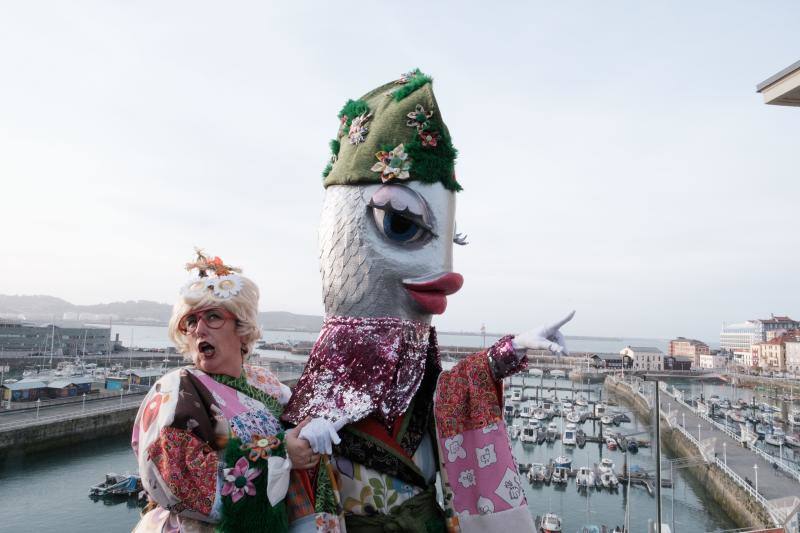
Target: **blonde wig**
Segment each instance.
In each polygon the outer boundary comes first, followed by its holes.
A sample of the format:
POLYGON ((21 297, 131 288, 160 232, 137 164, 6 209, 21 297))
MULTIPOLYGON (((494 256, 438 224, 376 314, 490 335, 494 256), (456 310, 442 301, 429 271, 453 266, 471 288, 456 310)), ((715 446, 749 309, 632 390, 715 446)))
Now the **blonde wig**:
POLYGON ((183 316, 196 310, 212 307, 221 307, 232 313, 236 318, 236 334, 242 338, 244 359, 248 358, 255 343, 260 338, 262 333, 258 321, 258 305, 260 292, 256 284, 245 276, 235 275, 241 283, 241 288, 236 295, 225 298, 218 297, 213 290, 207 290, 182 293, 179 300, 174 304, 168 328, 169 337, 187 361, 191 361, 190 343, 186 335, 180 332, 178 328, 178 323, 183 316))

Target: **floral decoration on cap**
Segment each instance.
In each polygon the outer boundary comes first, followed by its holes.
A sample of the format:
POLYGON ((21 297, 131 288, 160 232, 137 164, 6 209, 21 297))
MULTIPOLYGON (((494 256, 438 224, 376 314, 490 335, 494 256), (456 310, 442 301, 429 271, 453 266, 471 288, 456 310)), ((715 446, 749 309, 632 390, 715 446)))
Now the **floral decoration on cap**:
POLYGON ((377 162, 371 168, 372 171, 381 173, 381 179, 384 183, 395 179, 402 180, 407 180, 410 176, 410 171, 412 163, 404 149, 404 145, 400 144, 389 152, 383 151, 376 153, 377 162))
POLYGON ((372 118, 372 113, 368 112, 354 118, 350 126, 348 135, 350 144, 356 145, 365 141, 369 128, 367 125, 368 121, 372 118))
POLYGON ((212 292, 217 299, 229 299, 237 295, 243 289, 240 275, 241 269, 227 265, 217 256, 210 258, 200 249, 196 247, 195 251, 197 255, 195 261, 186 264, 186 270, 191 271, 196 269, 198 277, 190 281, 181 288, 181 295, 186 296, 200 297, 207 291, 212 292))
POLYGON ((424 107, 420 104, 417 104, 414 111, 410 112, 406 115, 408 119, 406 123, 408 127, 415 127, 418 131, 422 131, 428 124, 428 120, 431 119, 433 115, 433 111, 425 111, 424 107))

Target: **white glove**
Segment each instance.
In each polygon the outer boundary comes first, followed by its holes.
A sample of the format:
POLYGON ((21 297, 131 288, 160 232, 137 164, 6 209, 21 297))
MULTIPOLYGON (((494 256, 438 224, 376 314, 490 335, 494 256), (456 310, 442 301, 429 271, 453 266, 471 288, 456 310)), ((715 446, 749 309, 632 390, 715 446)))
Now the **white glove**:
POLYGON ((575 311, 571 311, 566 317, 552 325, 517 335, 513 338, 512 343, 515 350, 534 349, 546 349, 557 355, 569 355, 564 338, 559 329, 573 318, 575 311))
POLYGON ((322 453, 330 455, 332 452, 332 444, 338 444, 342 441, 336 432, 347 423, 347 419, 334 422, 324 418, 318 417, 313 419, 305 426, 301 430, 298 437, 306 439, 309 443, 314 453, 322 453))

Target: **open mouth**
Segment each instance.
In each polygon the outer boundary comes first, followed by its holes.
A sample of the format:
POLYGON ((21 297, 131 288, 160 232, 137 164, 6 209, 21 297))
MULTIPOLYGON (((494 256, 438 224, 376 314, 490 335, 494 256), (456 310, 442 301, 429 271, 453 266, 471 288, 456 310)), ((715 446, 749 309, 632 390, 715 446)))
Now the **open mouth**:
POLYGON ((415 302, 425 311, 431 314, 443 314, 447 305, 447 296, 456 292, 463 286, 463 276, 457 273, 450 272, 427 277, 405 280, 402 282, 404 287, 415 302))
POLYGON ((215 347, 207 342, 204 341, 198 344, 198 349, 205 359, 209 359, 214 357, 215 351, 215 347))

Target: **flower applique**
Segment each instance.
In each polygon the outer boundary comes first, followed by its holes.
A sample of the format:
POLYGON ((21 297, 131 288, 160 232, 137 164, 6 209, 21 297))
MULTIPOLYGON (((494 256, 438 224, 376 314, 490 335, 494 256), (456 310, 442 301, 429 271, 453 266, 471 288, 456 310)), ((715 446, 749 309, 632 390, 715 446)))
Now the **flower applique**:
POLYGON ((423 147, 436 147, 438 142, 440 138, 440 134, 436 131, 418 130, 421 141, 423 147))
POLYGON ((248 457, 251 462, 255 462, 261 459, 268 459, 273 451, 280 446, 280 440, 275 436, 269 436, 253 435, 250 442, 240 445, 240 450, 244 451, 248 451, 248 457))
POLYGON ((404 149, 404 145, 400 144, 389 152, 383 151, 376 153, 377 162, 371 168, 372 172, 381 172, 381 179, 384 183, 394 179, 405 180, 410 177, 410 171, 412 163, 404 149))
POLYGON ((477 507, 480 514, 484 515, 494 513, 494 503, 491 499, 481 496, 477 502, 477 507))
POLYGON ((369 128, 367 124, 372 117, 372 113, 370 112, 354 118, 349 129, 348 136, 350 144, 356 145, 365 141, 369 128))
POLYGON ((413 71, 409 71, 402 74, 401 75, 399 79, 395 81, 395 84, 401 85, 407 83, 415 76, 416 76, 417 72, 416 70, 411 70, 413 71))
POLYGON ((241 279, 237 276, 227 275, 229 276, 222 276, 213 280, 211 287, 215 296, 222 299, 228 299, 238 294, 242 287, 241 279))
POLYGON ((256 494, 256 488, 252 481, 254 479, 260 475, 260 470, 253 468, 248 468, 249 464, 245 457, 240 457, 236 462, 233 468, 227 468, 223 470, 223 474, 225 482, 221 492, 224 497, 230 495, 234 503, 240 500, 244 495, 253 496, 256 494))
POLYGON ((433 115, 433 111, 425 111, 424 107, 420 104, 417 104, 414 111, 407 114, 407 126, 417 128, 418 131, 422 131, 427 125, 428 121, 433 115))
POLYGON ((463 439, 463 435, 459 434, 445 440, 445 447, 448 451, 448 462, 455 462, 459 458, 466 458, 466 451, 462 448, 463 439))
POLYGON ((461 485, 465 488, 476 485, 475 473, 473 469, 469 469, 461 472, 458 480, 461 485))
POLYGON ((485 447, 475 449, 479 466, 480 468, 484 468, 488 466, 497 462, 497 458, 496 453, 494 448, 494 444, 490 444, 485 447))

